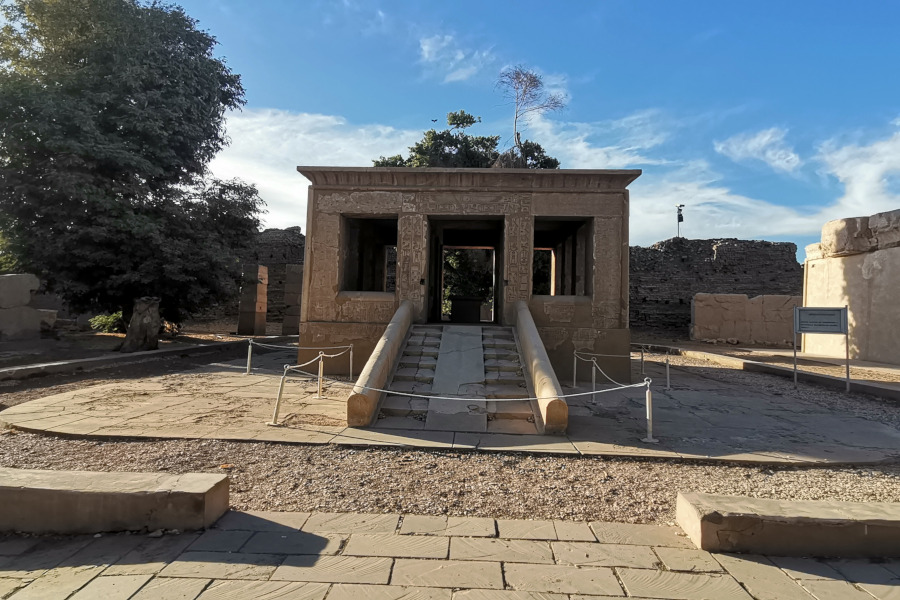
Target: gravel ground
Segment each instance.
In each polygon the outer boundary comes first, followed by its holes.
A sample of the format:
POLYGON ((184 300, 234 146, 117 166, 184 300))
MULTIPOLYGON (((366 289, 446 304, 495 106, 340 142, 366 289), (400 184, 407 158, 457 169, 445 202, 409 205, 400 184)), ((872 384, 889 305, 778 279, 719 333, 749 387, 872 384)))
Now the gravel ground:
MULTIPOLYGON (((676 491, 687 490, 768 498, 886 502, 900 502, 900 465, 840 468, 743 466, 730 464, 524 454, 310 446, 267 443, 181 440, 95 441, 4 431, 0 433, 0 466, 17 468, 227 473, 232 477, 231 502, 235 509, 258 510, 390 512, 482 516, 501 518, 548 518, 649 523, 673 523, 676 491)), ((750 389, 790 388, 790 393, 843 413, 873 419, 900 428, 900 409, 896 406, 858 393, 849 395, 804 384, 796 392, 785 379, 762 374, 735 371, 692 359, 672 356, 673 383, 680 367, 706 377, 744 384, 750 389)), ((90 374, 0 383, 0 401, 7 406, 46 395, 134 377, 157 375, 193 365, 182 362, 159 362, 90 374)), ((196 364, 210 358, 196 357, 196 364)))

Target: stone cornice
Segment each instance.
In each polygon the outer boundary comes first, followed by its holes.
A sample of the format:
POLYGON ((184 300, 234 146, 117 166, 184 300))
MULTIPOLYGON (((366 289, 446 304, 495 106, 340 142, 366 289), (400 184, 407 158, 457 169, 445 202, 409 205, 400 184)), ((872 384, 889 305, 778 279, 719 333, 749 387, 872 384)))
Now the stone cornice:
POLYGON ((459 190, 559 191, 606 191, 623 190, 641 174, 642 170, 584 170, 486 169, 414 168, 382 167, 346 167, 298 166, 297 170, 318 189, 334 189, 361 188, 377 190, 395 190, 399 189, 422 190, 454 189, 459 190))

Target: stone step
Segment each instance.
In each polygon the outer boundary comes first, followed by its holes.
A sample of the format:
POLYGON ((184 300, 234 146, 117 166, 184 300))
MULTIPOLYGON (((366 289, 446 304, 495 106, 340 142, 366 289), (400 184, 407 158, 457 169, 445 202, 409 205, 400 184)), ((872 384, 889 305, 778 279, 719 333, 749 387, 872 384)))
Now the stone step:
POLYGON ((420 346, 439 347, 442 338, 433 336, 410 336, 407 342, 407 346, 420 346))
POLYGON ((429 356, 416 355, 410 356, 404 355, 399 358, 399 367, 408 367, 430 369, 434 369, 437 363, 436 358, 429 356))
POLYGON ((527 390, 524 386, 514 385, 503 383, 493 383, 485 386, 485 398, 492 399, 525 398, 529 398, 527 390))
POLYGON ((521 372, 522 366, 518 360, 487 358, 484 360, 485 372, 496 371, 500 371, 521 372))
POLYGON ((487 412, 495 419, 528 420, 533 417, 533 413, 530 402, 526 401, 488 401, 487 406, 487 412))
POLYGON ((483 339, 483 345, 485 349, 501 349, 513 351, 517 352, 517 347, 514 341, 510 341, 493 339, 483 339))
POLYGON ((411 346, 407 345, 403 352, 403 357, 418 357, 422 356, 436 359, 439 353, 439 349, 437 347, 411 346))
POLYGON ((519 357, 518 352, 508 349, 487 348, 484 352, 484 358, 487 360, 511 360, 519 361, 519 357))
POLYGON ((427 383, 432 383, 434 376, 434 370, 411 367, 400 367, 394 375, 393 381, 413 381, 427 383))
POLYGON ((522 384, 524 388, 525 379, 521 371, 486 371, 485 376, 485 383, 490 384, 496 383, 499 384, 506 384, 517 385, 522 384))
POLYGON ((403 417, 407 416, 424 415, 427 411, 429 401, 425 399, 399 395, 388 395, 383 401, 381 407, 381 412, 388 416, 398 416, 403 417))

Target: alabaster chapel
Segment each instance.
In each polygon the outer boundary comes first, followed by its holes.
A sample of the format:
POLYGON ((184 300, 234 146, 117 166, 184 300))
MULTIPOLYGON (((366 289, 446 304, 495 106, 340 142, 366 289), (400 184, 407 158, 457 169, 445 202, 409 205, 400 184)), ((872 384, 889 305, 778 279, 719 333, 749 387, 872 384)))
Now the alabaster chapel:
MULTIPOLYGON (((443 255, 446 248, 473 248, 491 251, 492 309, 479 320, 484 324, 515 327, 517 302, 525 302, 558 378, 572 377, 572 350, 620 356, 603 361, 611 377, 629 381, 628 276, 628 185, 641 174, 641 170, 571 170, 297 167, 309 181, 306 252, 300 328, 300 346, 353 345, 361 363, 367 359, 403 300, 411 303, 413 323, 439 323, 442 319, 443 255), (534 294, 533 259, 542 250, 550 257, 550 294, 534 294)), ((335 361, 328 367, 334 372, 343 367, 335 361)))

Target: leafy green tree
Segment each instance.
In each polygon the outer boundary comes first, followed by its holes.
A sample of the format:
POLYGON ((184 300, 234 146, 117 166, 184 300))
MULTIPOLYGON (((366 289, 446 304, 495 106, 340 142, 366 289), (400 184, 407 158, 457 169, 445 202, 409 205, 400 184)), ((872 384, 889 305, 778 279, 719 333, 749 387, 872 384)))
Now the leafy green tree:
POLYGON ((184 315, 234 291, 240 268, 237 254, 256 234, 263 204, 254 187, 236 180, 224 182, 208 178, 207 164, 227 142, 224 127, 225 111, 242 107, 244 94, 239 76, 212 54, 217 41, 177 6, 136 0, 0 0, 0 11, 7 21, 0 32, 0 224, 1 254, 14 257, 18 267, 36 272, 75 309, 131 313, 133 300, 142 296, 159 296, 162 316, 179 321, 184 315))

